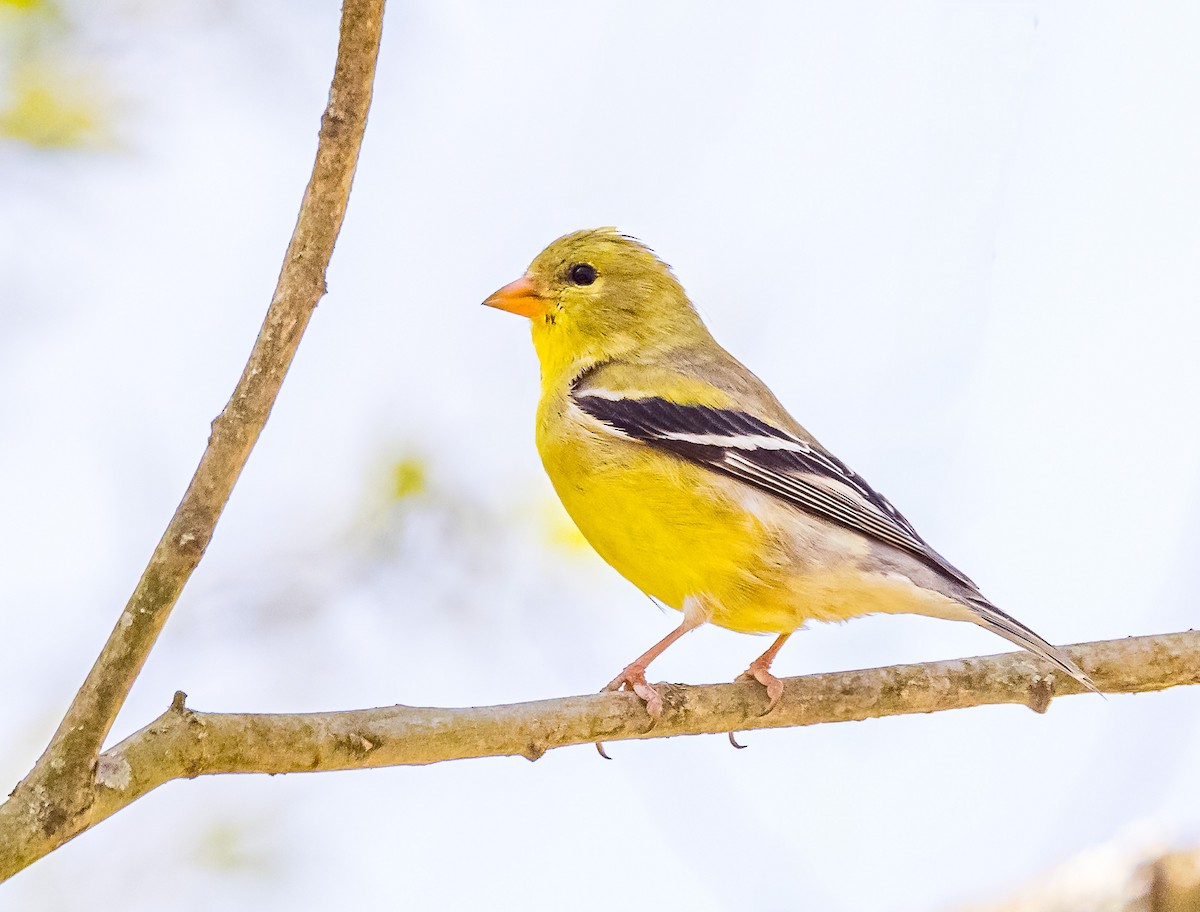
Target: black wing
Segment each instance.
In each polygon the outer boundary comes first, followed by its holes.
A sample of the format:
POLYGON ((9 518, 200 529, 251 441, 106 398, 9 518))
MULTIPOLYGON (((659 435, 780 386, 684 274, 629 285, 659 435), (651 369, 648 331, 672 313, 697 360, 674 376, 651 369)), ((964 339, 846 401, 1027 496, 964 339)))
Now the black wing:
POLYGON ((906 551, 935 569, 974 589, 973 583, 923 541, 909 522, 883 497, 843 463, 822 448, 744 412, 697 405, 683 405, 655 397, 626 398, 604 389, 575 389, 571 399, 582 411, 627 437, 740 480, 796 506, 856 532, 906 551))

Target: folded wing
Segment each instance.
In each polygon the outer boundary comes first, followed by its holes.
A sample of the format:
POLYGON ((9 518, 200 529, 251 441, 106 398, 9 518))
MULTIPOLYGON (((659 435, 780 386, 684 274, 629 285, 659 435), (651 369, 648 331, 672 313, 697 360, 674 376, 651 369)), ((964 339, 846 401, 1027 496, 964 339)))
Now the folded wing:
POLYGON ((627 396, 609 389, 576 385, 571 400, 587 414, 620 435, 742 481, 799 508, 868 537, 901 549, 970 590, 961 600, 971 610, 976 623, 1037 654, 1082 683, 1088 689, 1099 692, 1094 683, 1067 655, 984 598, 972 581, 930 547, 896 509, 847 466, 820 446, 743 411, 699 405, 685 405, 652 396, 627 396))
POLYGON ((955 580, 974 589, 974 583, 930 547, 890 503, 836 457, 820 447, 743 411, 698 405, 684 405, 659 397, 629 397, 602 388, 575 388, 571 400, 586 413, 619 434, 746 483, 806 511, 868 537, 903 550, 955 580))

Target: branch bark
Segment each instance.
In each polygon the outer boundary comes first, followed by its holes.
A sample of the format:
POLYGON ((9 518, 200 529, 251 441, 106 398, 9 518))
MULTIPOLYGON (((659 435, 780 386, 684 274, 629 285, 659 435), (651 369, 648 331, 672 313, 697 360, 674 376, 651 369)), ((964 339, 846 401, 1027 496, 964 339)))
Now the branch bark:
POLYGON ((196 472, 120 618, 42 756, 0 810, 4 825, 20 818, 26 831, 39 834, 25 849, 6 838, 3 850, 6 871, 16 858, 19 868, 70 838, 96 796, 95 777, 98 755, 115 719, 186 582, 204 554, 221 513, 269 415, 314 307, 325 292, 325 274, 344 216, 368 112, 382 25, 384 0, 344 0, 335 72, 321 125, 316 158, 273 298, 245 369, 227 405, 212 424, 211 435, 196 472))
MULTIPOLYGON (((310 772, 428 764, 455 759, 520 755, 534 761, 553 748, 588 743, 810 725, 1005 703, 1022 704, 1044 713, 1055 696, 1085 692, 1076 680, 1051 673, 1031 654, 1019 653, 786 679, 783 699, 770 715, 762 716, 767 701, 763 688, 751 682, 698 686, 658 685, 665 705, 662 719, 650 730, 642 702, 629 693, 608 693, 501 706, 449 709, 399 706, 353 711, 288 715, 200 713, 186 708, 182 692, 162 716, 100 756, 92 798, 86 809, 70 821, 70 836, 82 832, 168 781, 212 774, 310 772)), ((1200 682, 1200 631, 1083 644, 1066 650, 1105 693, 1137 693, 1200 682)), ((0 881, 56 846, 29 830, 31 821, 7 815, 0 806, 0 881)))

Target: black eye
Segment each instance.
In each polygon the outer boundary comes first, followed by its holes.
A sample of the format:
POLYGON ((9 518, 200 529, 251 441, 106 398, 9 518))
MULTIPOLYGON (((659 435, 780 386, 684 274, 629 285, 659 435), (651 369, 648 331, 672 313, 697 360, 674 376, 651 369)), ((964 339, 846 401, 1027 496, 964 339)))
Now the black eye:
POLYGON ((572 266, 569 271, 569 275, 570 281, 574 284, 583 286, 590 285, 595 281, 597 274, 594 267, 585 263, 580 263, 572 266))

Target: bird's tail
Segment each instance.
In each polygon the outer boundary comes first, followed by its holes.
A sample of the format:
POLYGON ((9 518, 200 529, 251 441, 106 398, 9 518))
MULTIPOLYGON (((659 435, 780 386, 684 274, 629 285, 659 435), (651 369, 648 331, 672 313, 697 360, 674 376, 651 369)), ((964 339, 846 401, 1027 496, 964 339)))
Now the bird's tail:
POLYGON ((1094 693, 1101 693, 1094 683, 1067 655, 1020 622, 1005 613, 982 597, 967 599, 975 617, 972 619, 978 624, 1051 663, 1056 668, 1068 674, 1094 693))

